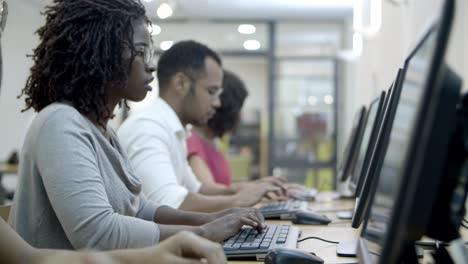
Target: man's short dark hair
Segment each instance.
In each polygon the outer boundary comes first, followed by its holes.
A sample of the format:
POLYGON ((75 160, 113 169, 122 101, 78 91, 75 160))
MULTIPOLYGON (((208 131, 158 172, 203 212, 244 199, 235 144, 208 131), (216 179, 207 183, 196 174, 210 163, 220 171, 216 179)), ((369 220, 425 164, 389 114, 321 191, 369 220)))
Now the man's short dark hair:
POLYGON ((248 92, 243 81, 236 75, 230 71, 224 70, 223 85, 222 83, 223 91, 220 96, 221 107, 217 108, 215 115, 208 121, 208 127, 213 130, 216 136, 221 137, 226 133, 234 129, 238 124, 240 120, 240 113, 244 102, 248 94, 248 92))
POLYGON ((187 74, 197 75, 205 72, 205 59, 209 57, 216 61, 221 67, 222 63, 218 54, 207 46, 192 40, 184 41, 176 43, 169 49, 162 54, 158 62, 157 71, 157 76, 160 88, 163 89, 167 86, 171 77, 178 72, 183 72, 187 74))

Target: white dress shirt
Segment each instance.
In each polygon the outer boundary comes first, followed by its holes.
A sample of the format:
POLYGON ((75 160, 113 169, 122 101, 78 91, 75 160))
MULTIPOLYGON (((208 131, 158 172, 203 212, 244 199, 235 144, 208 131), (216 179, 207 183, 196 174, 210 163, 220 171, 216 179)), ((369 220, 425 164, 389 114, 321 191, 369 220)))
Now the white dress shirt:
POLYGON ((161 98, 157 98, 153 103, 133 114, 122 124, 118 131, 118 136, 123 147, 127 154, 137 176, 141 177, 142 185, 142 189, 147 198, 161 205, 167 205, 178 209, 187 196, 188 192, 198 192, 201 186, 189 165, 187 159, 186 141, 188 134, 174 110, 161 98))

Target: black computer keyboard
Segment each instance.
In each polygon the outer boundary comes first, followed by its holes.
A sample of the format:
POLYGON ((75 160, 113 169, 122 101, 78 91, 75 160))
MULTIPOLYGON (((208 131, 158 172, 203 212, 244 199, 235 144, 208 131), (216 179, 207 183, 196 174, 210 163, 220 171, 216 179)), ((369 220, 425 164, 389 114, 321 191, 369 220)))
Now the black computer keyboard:
POLYGON ((240 232, 236 235, 228 239, 223 245, 225 251, 241 249, 250 249, 265 248, 269 248, 274 236, 277 231, 280 233, 276 242, 279 244, 285 243, 287 236, 289 232, 290 226, 286 225, 280 226, 280 228, 276 225, 271 225, 264 230, 260 232, 253 228, 243 228, 242 232, 240 232))
POLYGON ((223 242, 223 247, 226 255, 230 258, 242 258, 251 257, 260 260, 271 250, 279 247, 296 248, 297 242, 299 235, 299 230, 297 227, 293 227, 289 225, 270 225, 260 232, 251 227, 244 227, 234 236, 223 242))

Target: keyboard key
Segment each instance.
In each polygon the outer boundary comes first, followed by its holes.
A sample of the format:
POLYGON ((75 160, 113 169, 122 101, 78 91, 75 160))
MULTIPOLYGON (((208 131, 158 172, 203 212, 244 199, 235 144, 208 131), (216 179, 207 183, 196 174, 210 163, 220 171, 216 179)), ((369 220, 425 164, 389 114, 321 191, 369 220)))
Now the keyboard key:
POLYGON ((240 243, 236 243, 236 244, 229 246, 224 245, 223 248, 226 251, 231 251, 238 250, 242 244, 240 243))
POLYGON ((239 237, 239 238, 236 242, 240 243, 244 243, 247 237, 239 237))
POLYGON ((251 243, 252 242, 255 240, 255 235, 250 234, 246 239, 245 242, 251 243))
POLYGON ((234 238, 231 238, 225 241, 225 244, 232 244, 236 242, 237 238, 236 237, 232 237, 234 238))
POLYGON ((253 249, 257 249, 259 245, 256 246, 251 243, 245 243, 239 248, 241 249, 248 250, 253 249))
POLYGON ((260 249, 262 249, 269 248, 271 243, 269 242, 265 242, 265 241, 260 244, 260 249))
POLYGON ((255 243, 261 243, 262 241, 262 239, 261 238, 257 238, 252 242, 255 243))
POLYGON ((276 242, 278 243, 276 244, 284 244, 286 241, 286 237, 282 238, 283 237, 279 237, 276 242))

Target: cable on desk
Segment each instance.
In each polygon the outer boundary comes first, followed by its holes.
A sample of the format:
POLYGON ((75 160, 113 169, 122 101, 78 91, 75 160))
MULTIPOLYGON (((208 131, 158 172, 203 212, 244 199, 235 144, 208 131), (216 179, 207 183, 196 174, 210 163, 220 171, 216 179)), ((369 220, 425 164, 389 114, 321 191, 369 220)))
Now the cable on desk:
POLYGON ((461 222, 461 224, 460 222, 461 226, 465 228, 466 229, 468 229, 468 225, 465 223, 461 222))
POLYGON ((419 241, 414 243, 416 244, 414 245, 422 247, 424 250, 424 248, 435 249, 433 248, 437 249, 442 246, 444 247, 449 245, 448 243, 436 241, 419 241))
MULTIPOLYGON (((419 246, 424 249, 437 249, 441 247, 446 247, 450 245, 449 243, 436 241, 418 241, 414 243, 416 244, 414 245, 419 246)), ((467 245, 468 245, 468 241, 465 241, 464 244, 467 245)))
POLYGON ((314 239, 329 243, 335 244, 339 244, 339 242, 335 241, 328 240, 318 237, 317 237, 311 236, 313 237, 308 237, 301 239, 300 238, 297 242, 299 243, 300 242, 306 241, 304 240, 314 239))

